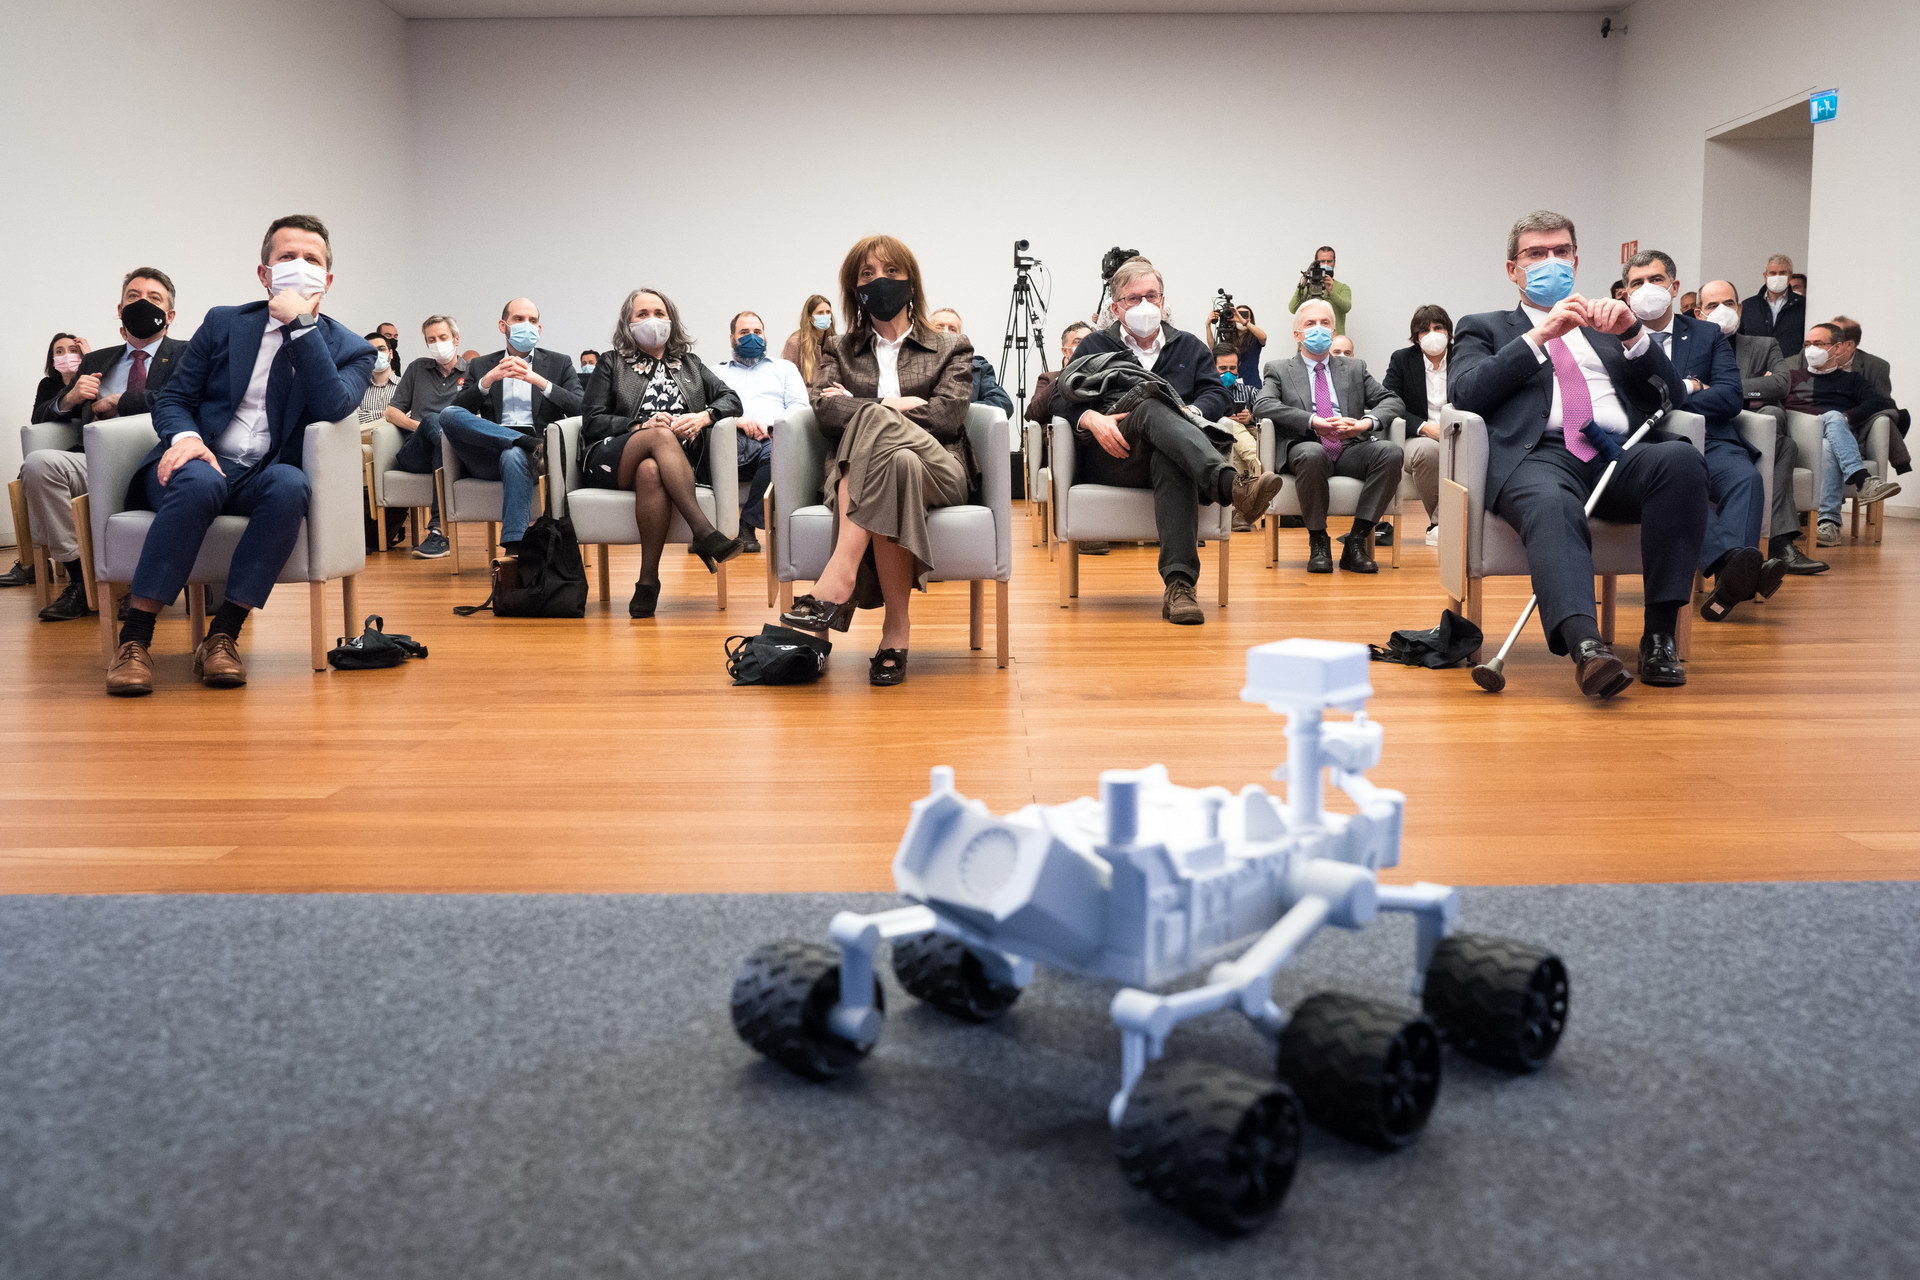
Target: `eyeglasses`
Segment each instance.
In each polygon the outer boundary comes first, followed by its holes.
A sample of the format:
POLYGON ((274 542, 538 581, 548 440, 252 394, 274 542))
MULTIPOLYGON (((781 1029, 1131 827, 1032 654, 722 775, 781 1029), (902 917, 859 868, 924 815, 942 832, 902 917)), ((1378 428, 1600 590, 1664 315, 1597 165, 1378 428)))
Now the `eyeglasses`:
POLYGON ((1143 303, 1149 303, 1158 307, 1164 302, 1164 297, 1161 291, 1116 298, 1115 303, 1124 309, 1130 309, 1143 303))
POLYGON ((1522 251, 1518 254, 1517 261, 1526 264, 1534 264, 1550 259, 1570 259, 1576 254, 1576 246, 1570 243, 1556 246, 1535 246, 1522 251))

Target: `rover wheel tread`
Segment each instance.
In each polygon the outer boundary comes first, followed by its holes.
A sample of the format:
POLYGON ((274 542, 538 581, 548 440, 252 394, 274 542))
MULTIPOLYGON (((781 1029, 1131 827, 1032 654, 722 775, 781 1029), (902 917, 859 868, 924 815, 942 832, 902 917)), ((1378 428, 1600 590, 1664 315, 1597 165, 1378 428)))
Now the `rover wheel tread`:
POLYGON ((1114 1137, 1123 1173, 1131 1184, 1202 1225, 1224 1235, 1241 1235, 1262 1225, 1274 1216, 1290 1185, 1299 1156, 1301 1123, 1298 1104, 1287 1085, 1203 1062, 1172 1062, 1163 1059, 1150 1065, 1135 1086, 1114 1137))
POLYGON ((965 1021, 980 1023, 996 1019, 1008 1011, 1019 998, 1021 989, 993 981, 976 954, 957 940, 935 932, 894 941, 892 950, 894 972, 904 990, 941 1012, 965 1021))
POLYGON ((1510 939, 1476 934, 1456 934, 1441 940, 1431 961, 1423 992, 1423 1006, 1448 1044, 1483 1063, 1516 1072, 1531 1072, 1545 1065, 1565 1031, 1571 993, 1565 964, 1549 951, 1510 939))
MULTIPOLYGON (((795 940, 785 940, 760 947, 743 962, 732 987, 731 1010, 734 1029, 748 1046, 803 1078, 816 1081, 832 1080, 857 1064, 870 1049, 842 1038, 828 1027, 827 1017, 840 996, 839 952, 833 947, 795 940)), ((877 978, 874 984, 875 1007, 885 1013, 882 992, 877 978)))
POLYGON ((1395 1149, 1409 1144, 1425 1125, 1440 1088, 1442 1055, 1440 1037, 1428 1019, 1410 1009, 1336 993, 1312 995, 1298 1006, 1281 1034, 1278 1049, 1278 1074, 1293 1088, 1307 1117, 1342 1138, 1383 1149, 1395 1149))

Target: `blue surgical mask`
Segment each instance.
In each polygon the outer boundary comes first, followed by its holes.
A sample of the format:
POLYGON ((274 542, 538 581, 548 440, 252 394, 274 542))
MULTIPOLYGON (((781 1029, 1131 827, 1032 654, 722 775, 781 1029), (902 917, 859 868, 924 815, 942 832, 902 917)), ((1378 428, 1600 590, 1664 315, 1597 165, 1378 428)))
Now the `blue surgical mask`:
POLYGON ((540 335, 539 326, 529 322, 516 322, 508 328, 508 341, 515 350, 523 354, 530 353, 537 345, 540 335))
POLYGON ((761 334, 749 333, 738 337, 733 344, 736 356, 741 360, 750 362, 757 361, 764 357, 766 352, 765 338, 761 334))
POLYGON ((1301 343, 1305 350, 1316 357, 1323 356, 1330 350, 1333 340, 1333 333, 1331 327, 1323 324, 1308 325, 1304 331, 1301 343))
POLYGON ((1572 294, 1574 286, 1574 272, 1571 262, 1555 258, 1536 263, 1527 268, 1523 293, 1537 307, 1549 309, 1572 294))
POLYGON ((824 331, 831 327, 833 322, 831 313, 815 314, 811 319, 812 326, 818 330, 824 331))
POLYGON ((1220 377, 1222 385, 1228 388, 1234 387, 1238 381, 1237 374, 1233 372, 1221 372, 1220 377))
POLYGON ((374 371, 378 372, 387 370, 390 366, 390 356, 384 351, 376 351, 376 355, 374 363, 374 371))

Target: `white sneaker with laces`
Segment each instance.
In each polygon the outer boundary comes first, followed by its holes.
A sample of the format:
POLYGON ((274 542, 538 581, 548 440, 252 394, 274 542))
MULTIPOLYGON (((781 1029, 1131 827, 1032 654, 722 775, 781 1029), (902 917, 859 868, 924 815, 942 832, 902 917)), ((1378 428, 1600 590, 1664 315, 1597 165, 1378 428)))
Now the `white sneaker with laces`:
POLYGON ((1822 547, 1833 547, 1841 544, 1841 537, 1840 526, 1836 523, 1820 522, 1817 529, 1817 546, 1822 547))
POLYGON ((1428 526, 1425 535, 1425 543, 1430 546, 1438 546, 1440 539, 1438 524, 1432 524, 1428 526))

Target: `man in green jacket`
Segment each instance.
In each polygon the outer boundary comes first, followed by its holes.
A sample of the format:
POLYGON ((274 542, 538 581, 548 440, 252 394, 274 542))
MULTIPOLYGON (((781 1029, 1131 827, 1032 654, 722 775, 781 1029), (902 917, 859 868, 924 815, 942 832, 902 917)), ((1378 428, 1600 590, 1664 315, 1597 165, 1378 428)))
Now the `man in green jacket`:
POLYGON ((1350 286, 1334 278, 1336 254, 1332 247, 1324 245, 1316 249, 1314 267, 1302 272, 1300 283, 1296 288, 1289 303, 1289 310, 1296 313, 1304 301, 1317 298, 1327 301, 1334 310, 1336 336, 1345 335, 1345 322, 1352 305, 1350 286))

